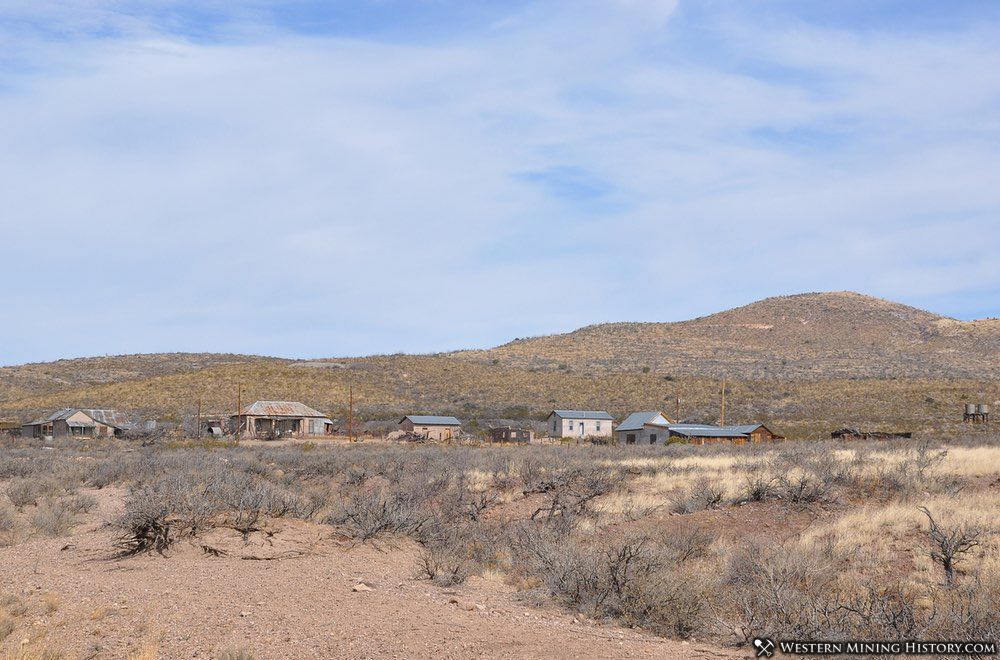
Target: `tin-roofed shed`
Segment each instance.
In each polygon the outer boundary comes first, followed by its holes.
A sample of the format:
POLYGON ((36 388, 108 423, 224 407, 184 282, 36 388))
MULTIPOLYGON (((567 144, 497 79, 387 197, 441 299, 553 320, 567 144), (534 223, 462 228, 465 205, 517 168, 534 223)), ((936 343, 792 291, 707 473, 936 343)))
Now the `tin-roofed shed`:
POLYGON ((461 434, 461 421, 452 416, 416 415, 407 415, 399 421, 399 430, 433 440, 448 440, 456 437, 461 434))
POLYGON ((122 436, 135 426, 127 414, 118 410, 64 408, 30 422, 22 427, 22 437, 54 437, 103 438, 122 436))
POLYGON ((322 413, 299 402, 283 401, 258 401, 247 406, 231 419, 232 427, 240 437, 275 439, 283 437, 295 437, 318 436, 332 433, 334 423, 322 413))

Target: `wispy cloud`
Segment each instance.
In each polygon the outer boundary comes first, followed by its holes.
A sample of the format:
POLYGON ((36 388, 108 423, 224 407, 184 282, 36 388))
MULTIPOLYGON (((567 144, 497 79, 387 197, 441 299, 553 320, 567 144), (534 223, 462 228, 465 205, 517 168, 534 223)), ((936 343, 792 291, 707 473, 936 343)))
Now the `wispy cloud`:
POLYGON ((93 1, 89 3, 15 2, 0 8, 0 41, 10 45, 0 63, 0 222, 7 249, 8 304, 19 320, 0 329, 0 363, 81 354, 158 350, 226 350, 302 355, 450 349, 608 320, 682 318, 767 295, 811 289, 858 289, 962 316, 1000 312, 1000 261, 990 247, 1000 239, 997 138, 1000 134, 1000 26, 969 8, 961 25, 896 29, 891 11, 877 30, 870 11, 856 27, 781 8, 748 10, 742 3, 680 4, 656 1, 499 3, 162 3, 93 1))

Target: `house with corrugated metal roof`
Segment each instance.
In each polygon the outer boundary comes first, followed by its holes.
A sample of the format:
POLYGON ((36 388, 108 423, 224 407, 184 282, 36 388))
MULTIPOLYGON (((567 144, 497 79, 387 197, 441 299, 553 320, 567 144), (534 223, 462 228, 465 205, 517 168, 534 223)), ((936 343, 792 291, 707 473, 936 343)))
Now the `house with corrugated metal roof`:
POLYGON ((64 408, 22 426, 21 436, 39 438, 47 437, 103 438, 119 437, 135 427, 128 414, 117 410, 64 408))
POLYGON ((783 440, 785 438, 774 433, 763 424, 757 424, 722 426, 703 424, 672 424, 668 427, 671 437, 681 439, 691 444, 706 444, 724 442, 736 444, 771 442, 783 440))
POLYGON ((399 430, 433 440, 448 440, 461 435, 461 421, 452 416, 412 415, 407 415, 399 421, 399 430))
POLYGON ((231 417, 231 427, 239 437, 274 439, 285 437, 296 437, 317 436, 333 433, 333 421, 321 413, 299 402, 281 401, 257 401, 242 409, 239 413, 231 417))
POLYGON ((551 436, 558 438, 611 437, 613 428, 613 417, 606 411, 560 410, 553 410, 547 418, 547 428, 551 436))
POLYGON ((669 436, 669 425, 674 422, 660 411, 642 411, 632 413, 616 427, 615 434, 618 444, 629 445, 650 445, 663 444, 669 436))

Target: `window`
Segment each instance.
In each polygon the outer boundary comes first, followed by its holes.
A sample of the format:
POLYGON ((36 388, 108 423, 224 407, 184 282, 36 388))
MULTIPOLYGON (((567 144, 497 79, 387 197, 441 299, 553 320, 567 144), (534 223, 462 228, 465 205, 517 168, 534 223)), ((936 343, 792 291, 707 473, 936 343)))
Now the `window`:
POLYGON ((651 433, 653 434, 650 434, 650 445, 655 445, 657 441, 657 436, 655 433, 651 433))
POLYGON ((630 433, 626 435, 626 444, 631 445, 635 444, 636 442, 636 435, 632 433, 630 433))
POLYGON ((573 429, 574 422, 573 421, 569 421, 569 430, 572 431, 573 429))
POLYGON ((552 428, 553 432, 557 431, 557 420, 553 419, 552 426, 552 428))
POLYGON ((601 425, 600 421, 597 421, 595 427, 597 432, 600 432, 601 430, 601 425))

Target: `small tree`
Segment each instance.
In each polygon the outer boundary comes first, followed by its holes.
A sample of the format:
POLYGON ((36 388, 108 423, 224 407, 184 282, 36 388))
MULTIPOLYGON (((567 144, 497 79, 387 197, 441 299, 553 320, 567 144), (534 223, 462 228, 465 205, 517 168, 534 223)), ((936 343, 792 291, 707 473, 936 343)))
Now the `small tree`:
POLYGON ((937 524, 929 510, 925 507, 918 507, 929 519, 929 534, 934 545, 929 556, 935 561, 940 564, 945 572, 947 585, 951 587, 955 584, 954 566, 961 556, 980 544, 982 530, 975 526, 962 525, 958 527, 949 529, 943 528, 937 524))

